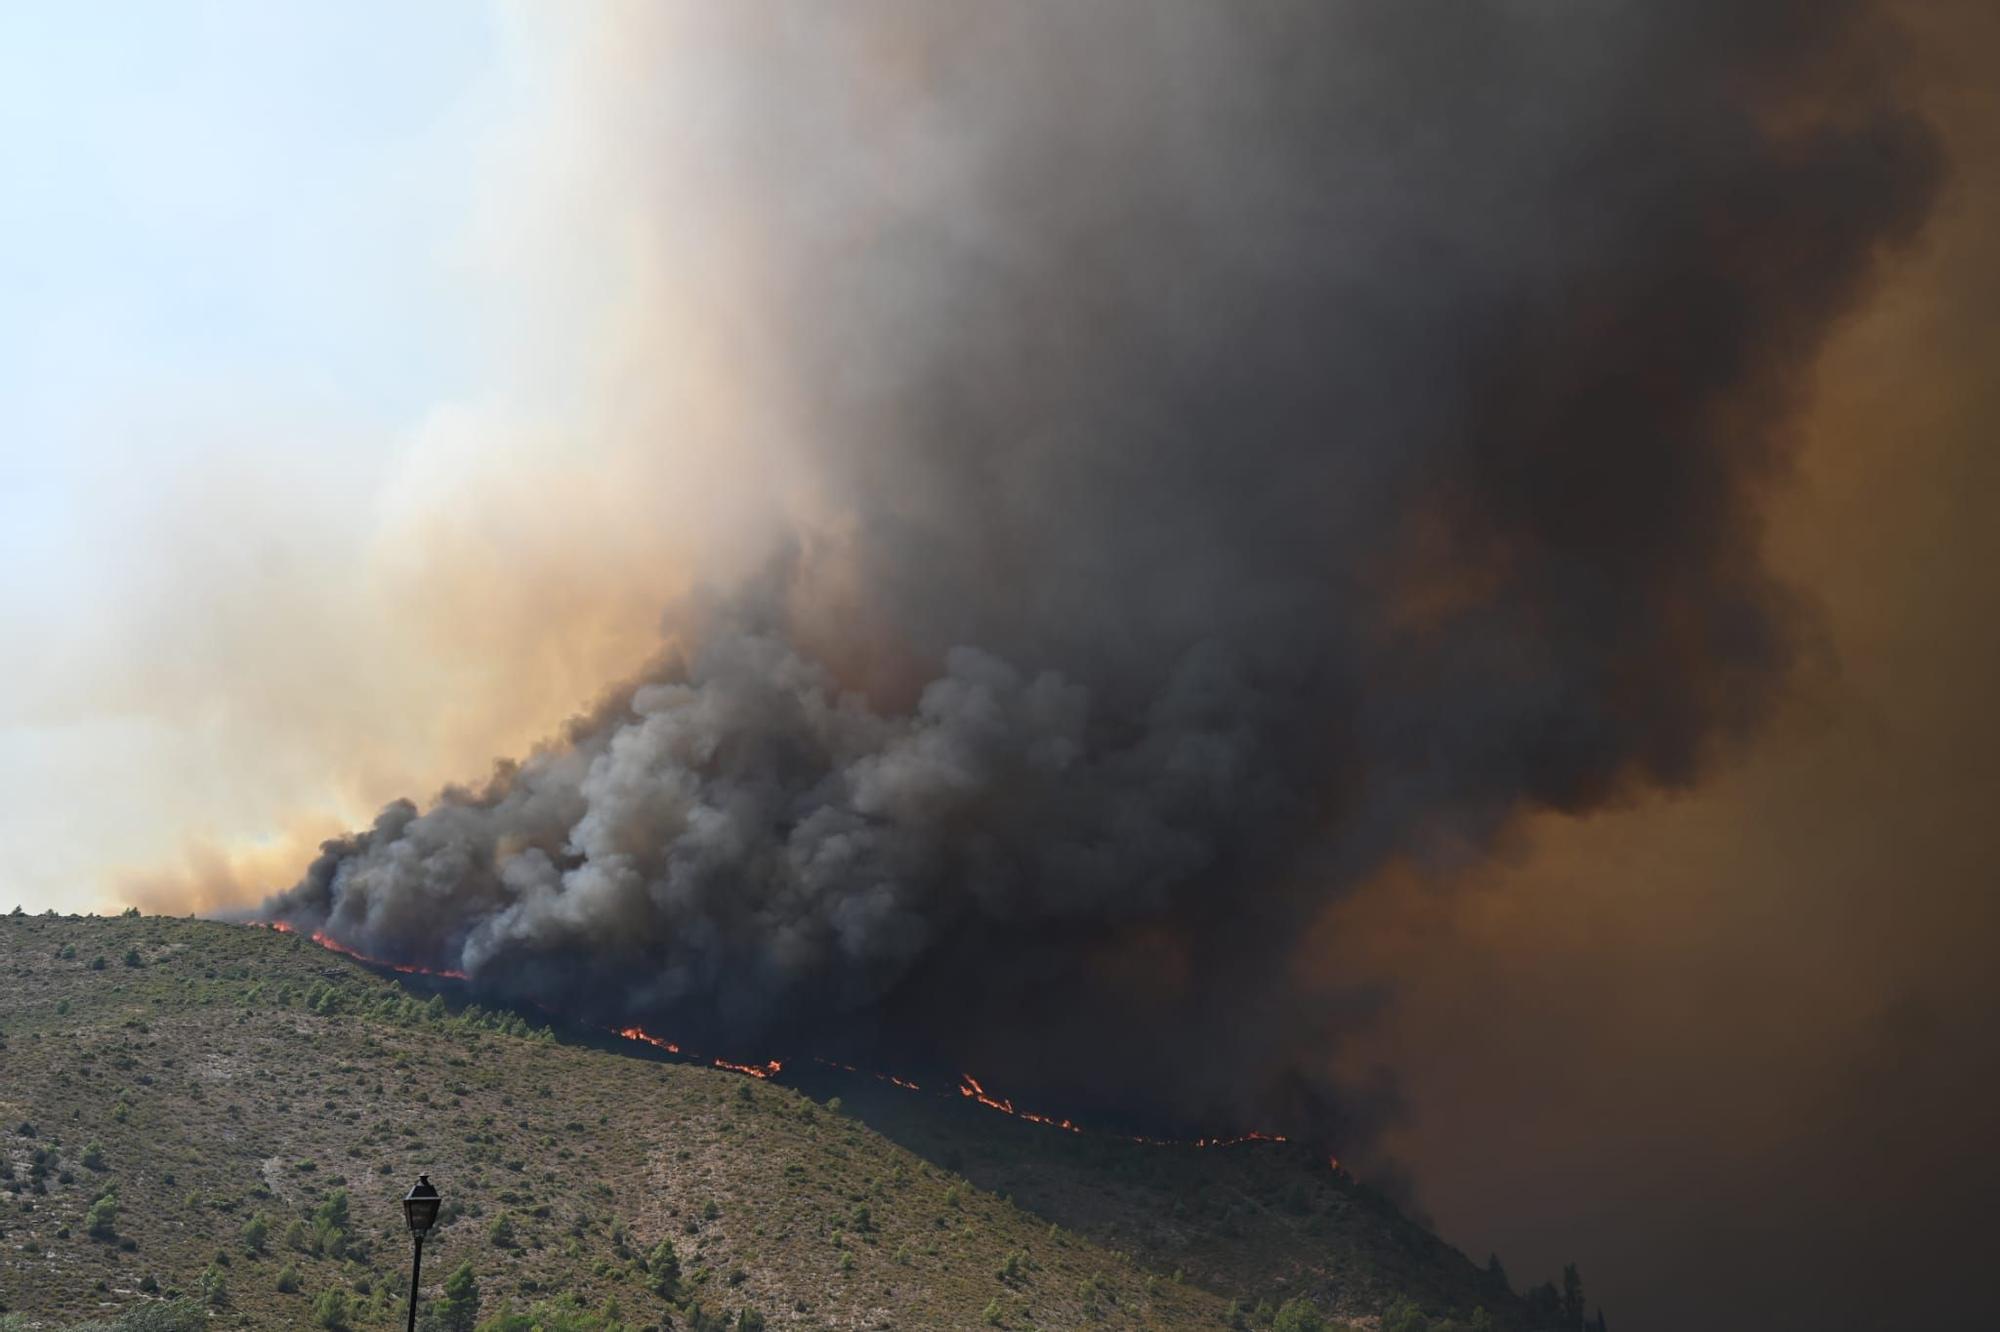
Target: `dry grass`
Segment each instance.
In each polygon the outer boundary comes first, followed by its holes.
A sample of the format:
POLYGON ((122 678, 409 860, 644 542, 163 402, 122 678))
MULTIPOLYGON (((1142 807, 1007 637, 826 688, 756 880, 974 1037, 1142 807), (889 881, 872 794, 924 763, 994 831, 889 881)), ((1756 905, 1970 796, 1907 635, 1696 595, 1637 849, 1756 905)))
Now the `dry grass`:
POLYGON ((453 1266, 473 1264, 487 1314, 565 1293, 596 1314, 636 1330, 689 1322, 653 1291, 644 1258, 664 1238, 678 1248, 688 1295, 711 1311, 758 1310, 772 1328, 1064 1328, 1223 1328, 1228 1305, 1306 1294, 1360 1322, 1406 1293, 1438 1312, 1485 1303, 1514 1318, 1518 1303, 1486 1287, 1470 1263, 1345 1177, 1289 1147, 1200 1152, 1078 1138, 842 1074, 820 1074, 804 1090, 526 1031, 520 1020, 459 1011, 307 944, 260 931, 192 920, 0 918, 0 1160, 0 1304, 31 1327, 110 1317, 142 1300, 203 1294, 202 1273, 220 1273, 227 1294, 212 1305, 211 1326, 310 1327, 315 1297, 335 1287, 353 1296, 355 1329, 401 1327, 409 1248, 397 1199, 420 1170, 445 1191, 450 1219, 426 1248, 425 1286, 433 1294, 453 1266), (312 1219, 337 1189, 349 1196, 350 1235, 343 1252, 311 1235, 312 1219), (112 1238, 87 1235, 89 1208, 109 1191, 120 1206, 112 1238), (270 1231, 261 1254, 243 1240, 255 1215, 270 1231), (842 1095, 848 1109, 835 1114, 814 1095, 842 1095), (513 1239, 498 1245, 492 1230, 504 1216, 513 1239), (285 1268, 297 1272, 298 1291, 278 1289, 285 1268))

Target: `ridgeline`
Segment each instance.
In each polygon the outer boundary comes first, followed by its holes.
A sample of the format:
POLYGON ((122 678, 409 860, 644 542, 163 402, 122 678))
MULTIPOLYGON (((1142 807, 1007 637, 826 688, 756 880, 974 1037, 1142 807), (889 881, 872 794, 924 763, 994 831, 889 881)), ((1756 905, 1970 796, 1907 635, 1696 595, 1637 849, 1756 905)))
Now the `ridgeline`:
POLYGON ((953 1093, 911 1092, 867 1076, 814 1067, 773 1083, 666 1057, 641 1043, 549 1029, 465 1002, 461 989, 390 976, 291 936, 192 919, 0 917, 0 1329, 403 1328, 410 1247, 398 1199, 426 1171, 446 1197, 441 1227, 426 1245, 420 1325, 451 1332, 809 1329, 1335 1329, 1343 1324, 1401 1332, 1570 1327, 1582 1316, 1545 1289, 1526 1301, 1351 1177, 1299 1146, 1268 1142, 1202 1150, 1067 1133, 993 1112, 953 1093))

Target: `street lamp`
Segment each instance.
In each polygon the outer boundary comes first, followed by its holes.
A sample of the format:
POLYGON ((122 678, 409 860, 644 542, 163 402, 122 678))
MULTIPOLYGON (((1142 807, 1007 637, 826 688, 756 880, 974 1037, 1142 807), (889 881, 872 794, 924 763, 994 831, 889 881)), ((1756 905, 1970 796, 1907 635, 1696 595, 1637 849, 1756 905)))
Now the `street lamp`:
POLYGON ((407 1222, 413 1237, 414 1249, 408 1320, 408 1332, 414 1332, 418 1296, 422 1246, 426 1233, 434 1226, 441 1204, 440 1194, 424 1174, 402 1200, 407 1222))

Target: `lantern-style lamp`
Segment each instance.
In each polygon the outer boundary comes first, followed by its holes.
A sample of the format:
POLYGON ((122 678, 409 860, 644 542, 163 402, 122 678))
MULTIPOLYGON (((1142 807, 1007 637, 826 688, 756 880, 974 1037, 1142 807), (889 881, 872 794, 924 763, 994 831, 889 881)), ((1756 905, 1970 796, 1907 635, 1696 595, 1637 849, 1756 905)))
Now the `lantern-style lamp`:
POLYGON ((427 1175, 420 1175, 418 1180, 402 1201, 409 1229, 415 1235, 421 1237, 434 1226, 441 1206, 441 1199, 437 1190, 430 1182, 427 1175))
POLYGON ((414 1332, 418 1297, 422 1247, 425 1236, 435 1225, 441 1205, 441 1196, 425 1174, 421 1176, 402 1201, 414 1248, 408 1315, 408 1332, 414 1332))

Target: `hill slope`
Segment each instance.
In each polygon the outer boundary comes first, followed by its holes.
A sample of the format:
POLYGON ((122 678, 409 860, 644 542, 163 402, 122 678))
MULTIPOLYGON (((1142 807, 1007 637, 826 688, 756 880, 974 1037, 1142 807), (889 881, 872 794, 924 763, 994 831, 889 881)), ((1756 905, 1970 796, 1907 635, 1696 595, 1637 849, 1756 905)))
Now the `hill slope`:
POLYGON ((1527 1327, 1524 1304, 1362 1186, 1300 1149, 1272 1143, 1201 1151, 1063 1133, 943 1097, 822 1068, 789 1087, 664 1058, 639 1043, 537 1033, 521 1020, 412 990, 296 938, 202 921, 11 916, 0 920, 0 1306, 28 1328, 107 1318, 175 1295, 199 1302, 215 1327, 401 1327, 409 1254, 398 1198, 421 1170, 446 1194, 448 1220, 425 1250, 426 1301, 461 1263, 475 1271, 483 1317, 540 1306, 544 1328, 755 1326, 814 1328, 1222 1328, 1297 1296, 1364 1325, 1405 1297, 1435 1320, 1487 1308, 1497 1327, 1527 1327), (680 1280, 663 1283, 663 1241, 675 1247, 680 1280))

